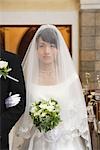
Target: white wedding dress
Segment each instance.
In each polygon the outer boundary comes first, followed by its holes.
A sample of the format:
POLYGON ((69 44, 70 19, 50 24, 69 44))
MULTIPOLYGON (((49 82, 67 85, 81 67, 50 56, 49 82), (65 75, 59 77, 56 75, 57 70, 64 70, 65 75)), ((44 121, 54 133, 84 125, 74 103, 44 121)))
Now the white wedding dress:
POLYGON ((42 25, 37 31, 32 40, 28 48, 23 61, 22 64, 25 79, 26 89, 26 107, 25 112, 19 121, 17 125, 16 130, 17 136, 15 136, 13 141, 12 150, 91 150, 91 144, 88 125, 87 116, 87 112, 84 98, 79 78, 74 68, 74 65, 70 56, 68 48, 59 30, 55 26, 51 25, 42 25), (29 114, 30 107, 33 101, 38 101, 42 99, 48 100, 53 97, 59 104, 61 108, 61 114, 60 112, 62 122, 54 129, 46 133, 40 133, 38 129, 34 126, 31 118, 29 114))
MULTIPOLYGON (((60 105, 61 109, 61 116, 62 122, 54 129, 44 134, 39 132, 39 130, 34 127, 33 126, 32 120, 31 120, 29 115, 27 114, 28 118, 29 116, 29 121, 21 127, 22 136, 27 139, 25 141, 22 145, 20 137, 18 137, 19 142, 13 143, 13 147, 12 150, 89 150, 87 149, 91 150, 88 127, 86 118, 82 118, 84 119, 80 121, 80 118, 78 121, 78 116, 76 116, 77 114, 78 107, 82 107, 80 106, 76 106, 78 105, 76 101, 76 103, 73 103, 74 100, 78 100, 72 95, 72 100, 69 99, 70 92, 74 93, 73 89, 71 92, 71 89, 67 90, 67 85, 71 83, 69 82, 65 83, 61 83, 57 85, 50 86, 34 85, 35 84, 30 85, 30 90, 33 102, 34 101, 44 99, 48 100, 50 97, 55 98, 55 100, 57 100, 60 105), (76 122, 76 127, 75 125, 76 122)), ((76 94, 78 92, 77 86, 75 90, 76 94)), ((78 112, 79 116, 81 113, 82 112, 78 112)), ((82 100, 82 105, 84 105, 84 103, 82 100)))

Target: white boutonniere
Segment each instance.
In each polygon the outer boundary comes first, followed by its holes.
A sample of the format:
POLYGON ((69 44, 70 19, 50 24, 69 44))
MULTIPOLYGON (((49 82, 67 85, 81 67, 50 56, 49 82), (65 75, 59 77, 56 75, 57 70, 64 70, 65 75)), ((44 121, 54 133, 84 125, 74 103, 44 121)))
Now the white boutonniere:
POLYGON ((9 68, 8 63, 7 61, 0 60, 0 78, 3 76, 5 80, 7 77, 17 82, 18 82, 20 81, 8 75, 9 73, 9 72, 13 69, 9 68))

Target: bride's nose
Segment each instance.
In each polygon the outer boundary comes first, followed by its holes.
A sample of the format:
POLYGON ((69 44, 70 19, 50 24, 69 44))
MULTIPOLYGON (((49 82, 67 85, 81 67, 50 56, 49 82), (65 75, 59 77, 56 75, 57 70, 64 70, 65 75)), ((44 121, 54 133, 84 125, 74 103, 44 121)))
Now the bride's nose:
POLYGON ((49 46, 46 46, 45 49, 45 53, 48 54, 49 54, 51 50, 49 46))

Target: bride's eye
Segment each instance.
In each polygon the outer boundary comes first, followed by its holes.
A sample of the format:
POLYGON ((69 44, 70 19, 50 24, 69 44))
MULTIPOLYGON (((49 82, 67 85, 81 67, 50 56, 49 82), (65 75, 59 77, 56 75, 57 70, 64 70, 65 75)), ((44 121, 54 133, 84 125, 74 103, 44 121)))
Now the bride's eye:
POLYGON ((37 47, 41 48, 45 46, 43 44, 38 44, 40 45, 37 47))
POLYGON ((55 44, 51 44, 50 47, 55 48, 56 48, 56 45, 55 44))

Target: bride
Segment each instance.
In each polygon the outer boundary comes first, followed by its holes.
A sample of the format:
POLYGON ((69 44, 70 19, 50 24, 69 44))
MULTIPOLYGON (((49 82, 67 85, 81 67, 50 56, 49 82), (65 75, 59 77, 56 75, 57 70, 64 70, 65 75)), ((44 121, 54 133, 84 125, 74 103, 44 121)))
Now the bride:
POLYGON ((51 25, 42 25, 38 30, 32 40, 25 56, 22 64, 25 78, 27 95, 27 99, 26 110, 19 123, 17 129, 17 136, 15 137, 12 149, 27 150, 91 150, 91 144, 88 125, 87 116, 87 112, 84 98, 79 78, 76 72, 71 58, 69 52, 68 48, 61 34, 55 26, 51 25), (57 127, 46 133, 41 133, 33 124, 31 117, 29 116, 29 112, 32 102, 37 101, 43 99, 47 100, 52 97, 57 100, 61 108, 60 116, 62 121, 57 127))

